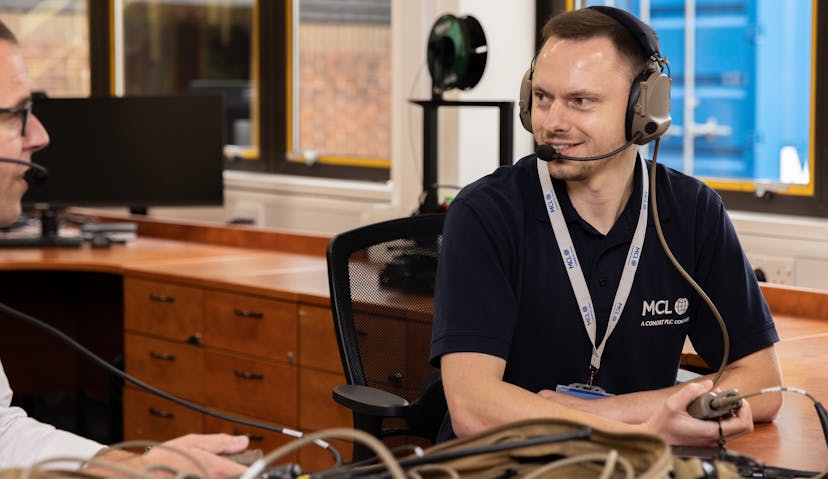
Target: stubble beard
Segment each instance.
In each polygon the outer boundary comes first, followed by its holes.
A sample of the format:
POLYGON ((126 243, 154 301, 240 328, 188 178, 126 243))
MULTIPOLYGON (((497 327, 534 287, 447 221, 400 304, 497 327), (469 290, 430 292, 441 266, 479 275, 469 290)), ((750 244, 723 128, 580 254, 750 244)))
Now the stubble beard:
POLYGON ((562 181, 582 181, 590 177, 595 169, 594 163, 600 162, 601 160, 586 162, 582 162, 571 160, 556 159, 548 162, 548 169, 550 176, 554 179, 562 181))

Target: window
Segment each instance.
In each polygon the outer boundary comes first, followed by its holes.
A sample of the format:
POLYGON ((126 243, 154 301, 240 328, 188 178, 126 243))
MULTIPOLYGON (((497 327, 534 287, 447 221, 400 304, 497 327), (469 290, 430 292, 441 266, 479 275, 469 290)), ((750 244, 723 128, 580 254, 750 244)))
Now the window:
POLYGON ((26 64, 28 74, 33 90, 43 91, 54 97, 81 97, 90 95, 90 83, 89 34, 86 0, 72 0, 60 2, 46 2, 35 0, 14 0, 3 2, 0 11, 3 21, 18 37, 26 64))
POLYGON ((290 104, 287 169, 297 173, 315 175, 317 171, 323 176, 349 177, 384 181, 389 178, 391 139, 391 111, 390 0, 293 0, 291 13, 290 104))
POLYGON ((169 0, 121 0, 116 11, 116 53, 115 93, 130 95, 187 94, 220 94, 224 101, 224 121, 223 134, 226 145, 226 155, 247 158, 257 158, 256 89, 255 85, 253 41, 254 35, 254 0, 200 0, 184 2, 169 0))
POLYGON ((637 14, 655 29, 662 43, 662 54, 668 56, 673 83, 671 112, 673 124, 662 139, 658 162, 701 178, 720 192, 729 208, 805 214, 825 214, 821 205, 819 166, 816 161, 819 148, 814 143, 820 122, 815 120, 815 86, 818 79, 812 65, 817 65, 815 33, 817 16, 816 3, 793 0, 694 0, 625 0, 613 4, 637 14))

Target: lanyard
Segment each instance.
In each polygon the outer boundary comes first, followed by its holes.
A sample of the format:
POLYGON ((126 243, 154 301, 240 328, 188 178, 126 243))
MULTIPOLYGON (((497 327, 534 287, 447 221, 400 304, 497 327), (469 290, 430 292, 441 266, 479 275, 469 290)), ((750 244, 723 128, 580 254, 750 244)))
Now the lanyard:
POLYGON ((537 169, 543 192, 545 206, 554 232, 556 241, 576 299, 583 322, 592 346, 588 384, 592 385, 595 375, 600 367, 604 347, 620 318, 629 295, 638 266, 646 230, 649 190, 648 172, 643 158, 641 158, 642 193, 640 212, 637 225, 626 259, 618 288, 615 295, 606 332, 600 344, 596 348, 596 335, 595 312, 590 294, 556 195, 548 169, 547 163, 537 158, 537 169))

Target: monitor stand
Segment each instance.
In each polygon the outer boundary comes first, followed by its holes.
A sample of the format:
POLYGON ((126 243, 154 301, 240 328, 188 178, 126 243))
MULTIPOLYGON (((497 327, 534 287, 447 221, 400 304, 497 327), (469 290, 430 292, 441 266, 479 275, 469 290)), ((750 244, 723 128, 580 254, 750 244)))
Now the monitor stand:
POLYGON ((145 206, 132 206, 128 208, 131 215, 139 215, 146 216, 148 213, 148 208, 145 206))
POLYGON ((45 208, 40 210, 41 236, 0 238, 0 248, 45 247, 70 247, 75 248, 80 247, 83 243, 83 239, 81 236, 73 237, 65 237, 59 236, 59 222, 58 211, 53 208, 45 208))

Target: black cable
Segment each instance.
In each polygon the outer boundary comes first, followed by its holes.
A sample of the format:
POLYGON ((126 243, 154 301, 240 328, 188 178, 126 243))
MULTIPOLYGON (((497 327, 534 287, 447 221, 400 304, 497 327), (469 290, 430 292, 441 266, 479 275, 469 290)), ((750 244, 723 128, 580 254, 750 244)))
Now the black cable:
MULTIPOLYGON (((768 466, 750 457, 728 451, 723 451, 715 458, 728 464, 734 465, 737 469, 738 477, 760 479, 764 478, 771 479, 787 479, 806 478, 819 479, 820 473, 813 471, 808 471, 788 468, 784 467, 768 466)), ((710 457, 703 460, 709 464, 714 458, 710 457)))
MULTIPOLYGON (((182 406, 212 417, 239 424, 259 428, 297 438, 304 436, 300 431, 235 417, 216 412, 167 393, 145 383, 113 366, 56 328, 33 317, 10 307, 0 301, 0 311, 6 314, 36 327, 52 335, 80 353, 92 362, 118 377, 137 386, 146 391, 182 406)), ((333 455, 336 466, 342 465, 342 457, 338 450, 325 441, 318 440, 313 443, 327 450, 333 455)))

